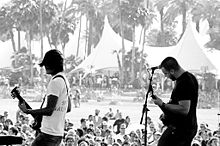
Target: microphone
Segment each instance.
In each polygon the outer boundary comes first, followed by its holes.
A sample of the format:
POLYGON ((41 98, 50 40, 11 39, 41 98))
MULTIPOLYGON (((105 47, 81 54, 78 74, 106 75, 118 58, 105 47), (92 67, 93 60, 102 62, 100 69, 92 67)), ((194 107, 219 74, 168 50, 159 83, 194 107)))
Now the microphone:
POLYGON ((154 66, 156 67, 152 67, 149 69, 154 70, 159 69, 159 66, 154 66))

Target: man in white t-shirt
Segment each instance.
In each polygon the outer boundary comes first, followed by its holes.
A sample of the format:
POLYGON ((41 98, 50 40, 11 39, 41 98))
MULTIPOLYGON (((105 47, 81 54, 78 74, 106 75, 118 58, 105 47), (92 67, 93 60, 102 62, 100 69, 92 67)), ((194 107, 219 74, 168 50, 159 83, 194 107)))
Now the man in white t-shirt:
POLYGON ((46 73, 52 76, 48 84, 47 88, 46 101, 45 99, 46 104, 42 108, 33 110, 34 109, 27 109, 27 108, 24 103, 19 103, 19 107, 24 113, 33 115, 42 115, 42 120, 41 125, 40 132, 36 137, 32 144, 32 146, 59 146, 61 142, 64 135, 64 126, 66 113, 70 111, 71 109, 71 103, 69 98, 68 97, 68 92, 69 84, 63 72, 63 59, 62 55, 59 50, 54 49, 53 50, 49 50, 45 55, 43 61, 39 64, 42 68, 44 66, 46 70, 46 73))

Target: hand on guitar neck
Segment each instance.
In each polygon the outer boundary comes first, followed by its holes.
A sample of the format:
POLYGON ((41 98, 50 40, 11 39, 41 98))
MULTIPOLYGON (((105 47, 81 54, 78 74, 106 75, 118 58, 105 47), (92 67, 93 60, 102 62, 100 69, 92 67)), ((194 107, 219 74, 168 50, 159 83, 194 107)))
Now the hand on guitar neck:
POLYGON ((158 105, 160 108, 164 102, 157 96, 153 94, 151 96, 152 98, 152 102, 153 100, 154 104, 158 105))
POLYGON ((157 96, 152 94, 151 96, 152 98, 152 102, 153 100, 154 104, 158 105, 160 109, 161 109, 163 113, 161 114, 159 118, 165 126, 167 126, 173 123, 172 118, 170 117, 172 117, 168 111, 165 107, 165 104, 162 100, 162 99, 157 96))
MULTIPOLYGON (((19 106, 20 104, 24 105, 25 108, 26 106, 26 109, 32 109, 26 101, 21 97, 19 89, 17 88, 20 88, 16 86, 11 92, 11 97, 12 95, 13 99, 17 98, 19 101, 19 106)), ((22 111, 25 113, 23 110, 22 111)))
MULTIPOLYGON (((13 99, 17 98, 19 100, 19 104, 18 105, 21 110, 25 113, 28 114, 28 110, 31 110, 32 109, 28 103, 22 98, 18 89, 19 87, 16 86, 11 92, 11 95, 13 99)), ((37 130, 39 130, 40 126, 41 128, 42 115, 37 115, 31 114, 31 115, 34 119, 34 121, 31 125, 32 129, 37 130)))

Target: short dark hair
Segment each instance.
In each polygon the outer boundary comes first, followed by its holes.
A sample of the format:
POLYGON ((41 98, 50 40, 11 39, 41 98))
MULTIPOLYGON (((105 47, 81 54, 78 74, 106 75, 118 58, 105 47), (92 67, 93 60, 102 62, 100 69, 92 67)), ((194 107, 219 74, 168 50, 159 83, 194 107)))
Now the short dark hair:
POLYGON ((86 119, 83 118, 79 121, 82 123, 82 122, 86 122, 86 119))
POLYGON ((18 129, 15 127, 11 127, 10 129, 13 133, 13 134, 17 135, 18 133, 18 129))
POLYGON ((168 57, 164 59, 161 63, 159 67, 160 68, 164 67, 167 71, 170 71, 172 69, 176 70, 175 71, 180 69, 180 67, 176 59, 172 57, 168 57))
POLYGON ((59 50, 55 49, 51 49, 53 50, 49 50, 48 53, 47 51, 42 61, 39 65, 41 66, 39 67, 46 66, 47 66, 55 70, 55 72, 61 72, 65 69, 63 69, 63 65, 64 61, 62 53, 59 50))

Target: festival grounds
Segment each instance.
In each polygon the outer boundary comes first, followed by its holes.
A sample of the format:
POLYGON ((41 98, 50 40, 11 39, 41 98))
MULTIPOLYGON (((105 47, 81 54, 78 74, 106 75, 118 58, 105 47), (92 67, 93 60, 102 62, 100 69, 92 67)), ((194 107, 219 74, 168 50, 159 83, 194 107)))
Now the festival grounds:
MULTIPOLYGON (((67 118, 76 126, 74 127, 79 127, 81 117, 82 118, 87 118, 89 114, 94 114, 95 109, 99 109, 100 111, 100 115, 102 116, 106 113, 107 113, 110 107, 112 108, 114 113, 115 113, 118 108, 122 113, 123 117, 128 116, 130 116, 131 120, 131 123, 135 124, 136 123, 140 123, 144 103, 140 102, 134 102, 131 100, 123 101, 119 102, 115 105, 110 105, 111 100, 109 100, 98 102, 95 100, 90 100, 87 102, 82 102, 80 108, 76 108, 72 105, 72 112, 67 114, 67 118)), ((200 123, 204 122, 208 124, 210 129, 213 130, 217 129, 217 127, 219 120, 218 114, 220 109, 216 108, 212 108, 210 109, 198 109, 197 112, 198 123, 200 123)), ((0 114, 3 114, 4 111, 8 111, 9 115, 9 118, 15 121, 16 113, 18 109, 18 103, 17 99, 0 99, 0 114)), ((151 117, 154 123, 156 124, 161 121, 157 118, 159 117, 161 113, 160 109, 156 106, 151 104, 148 104, 148 109, 151 110, 147 112, 147 115, 151 117)), ((29 104, 32 108, 36 108, 40 107, 41 102, 29 102, 29 104)))

